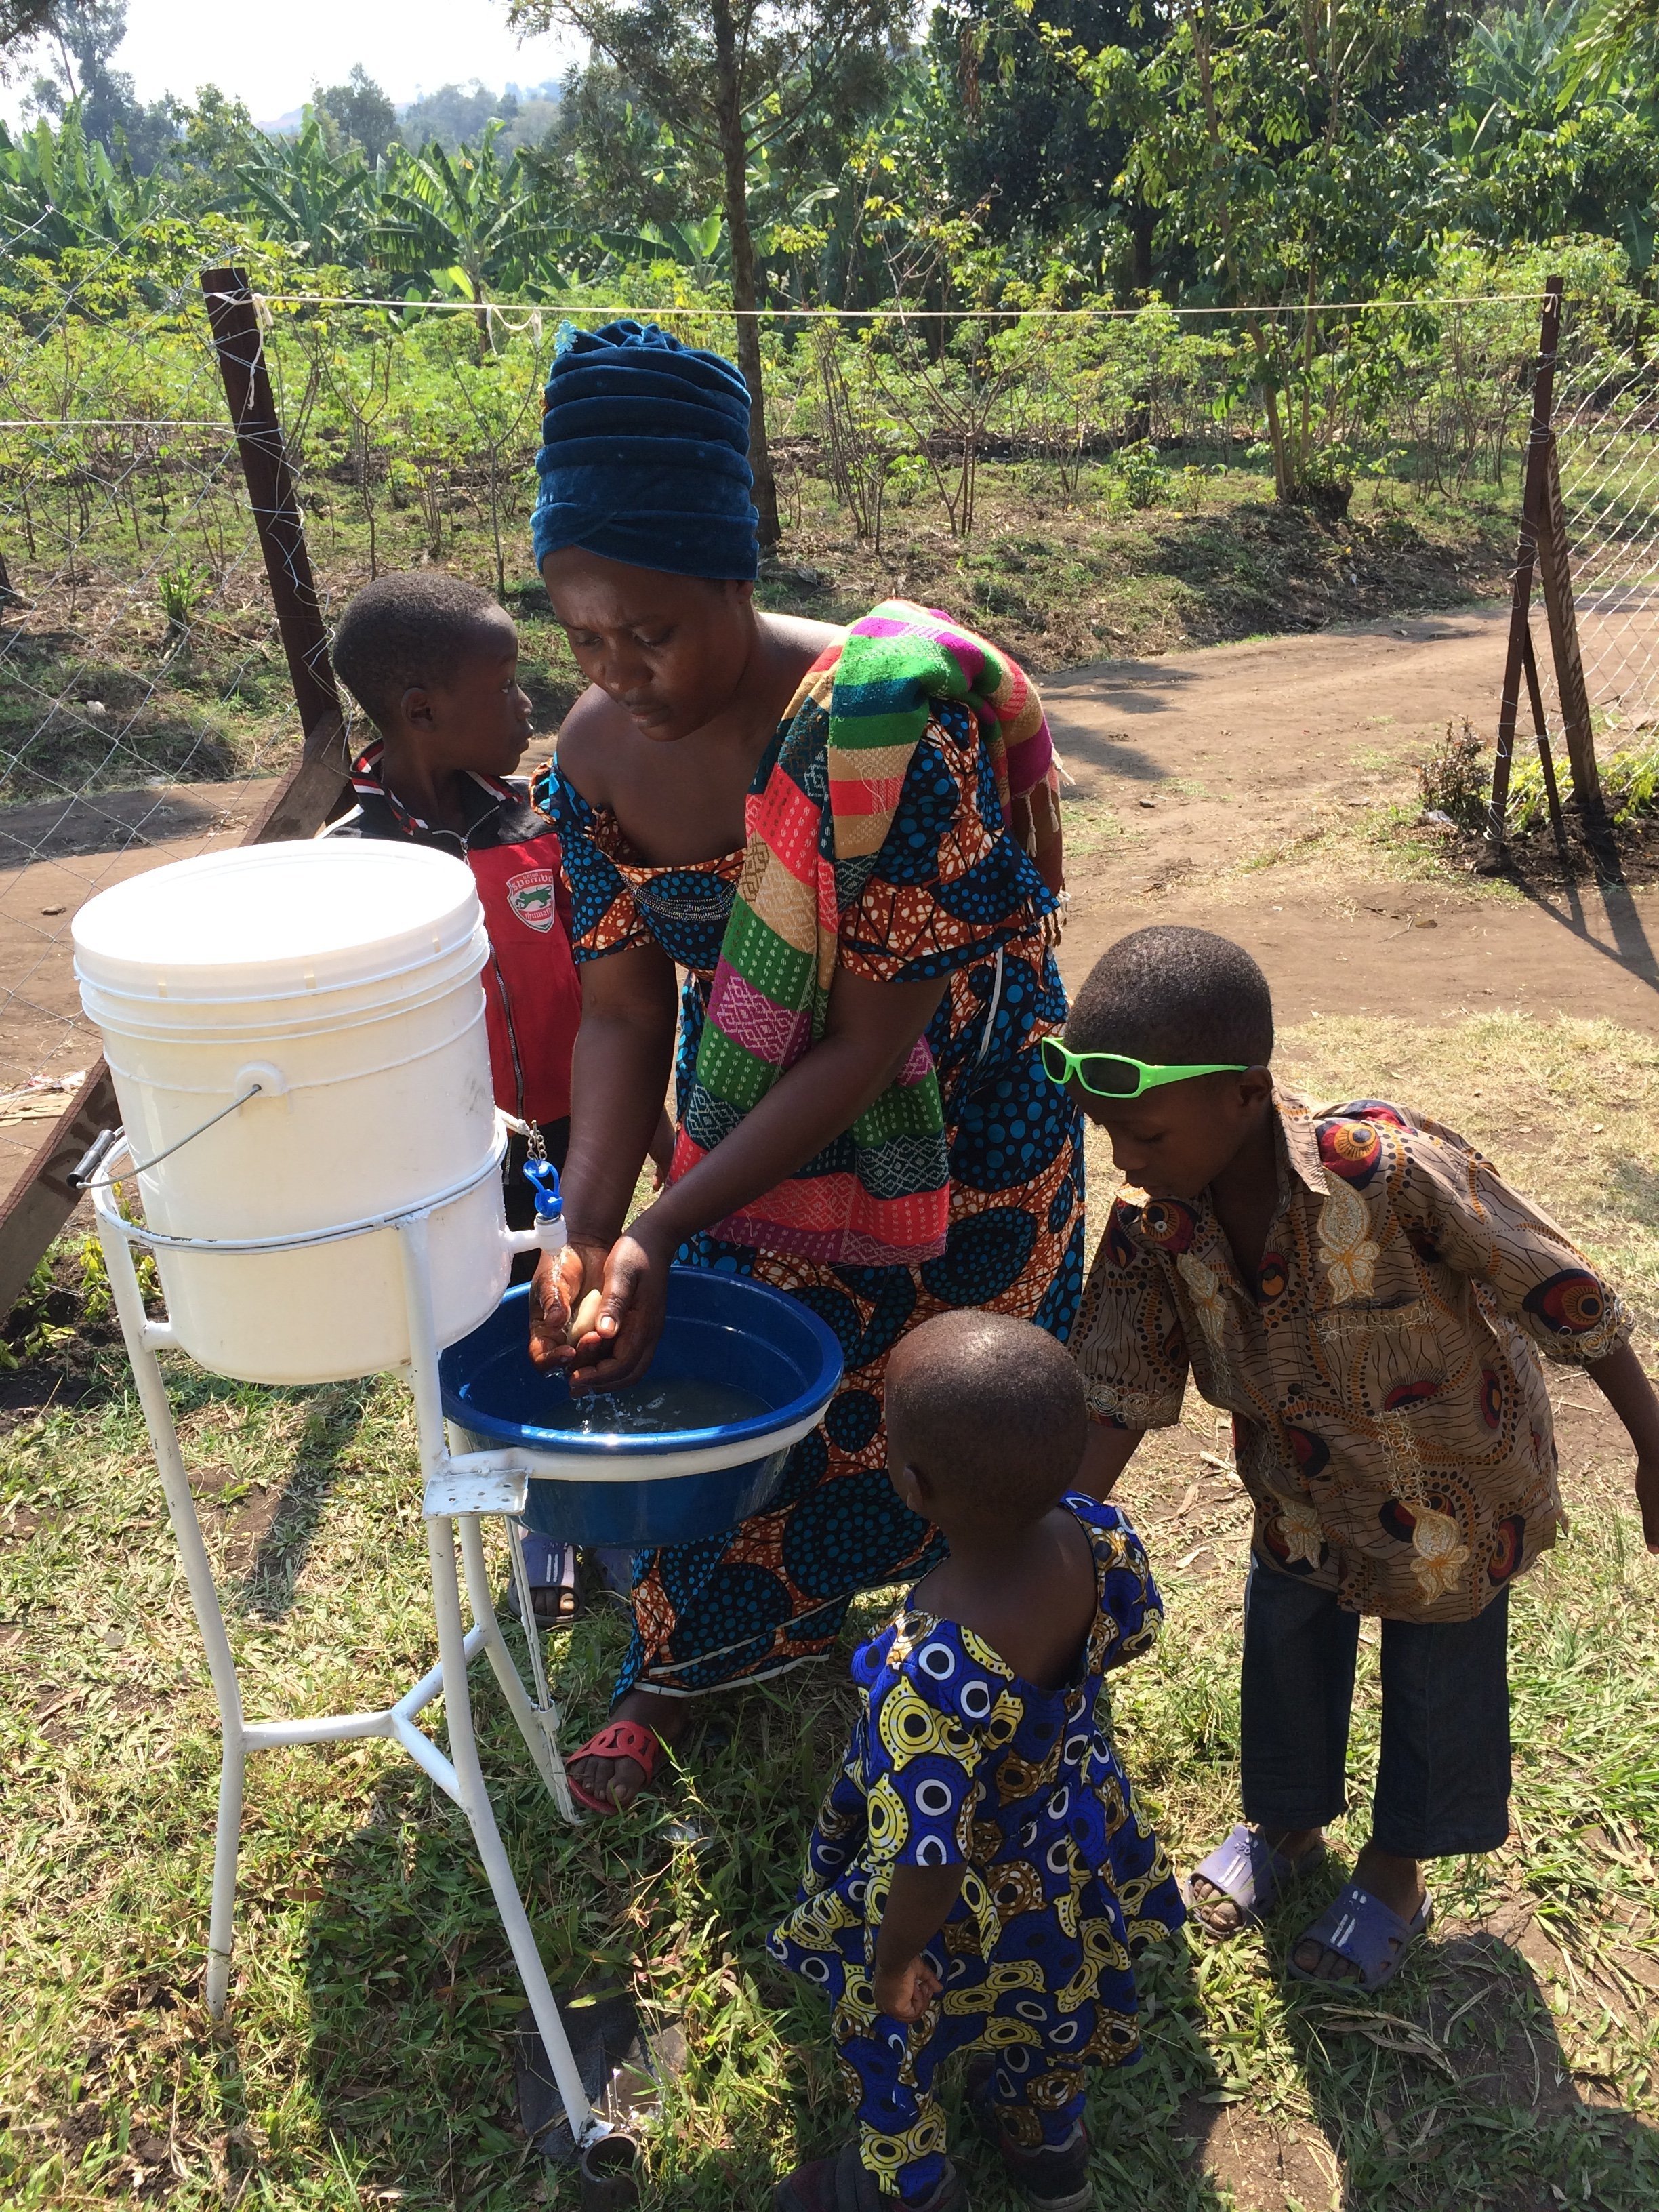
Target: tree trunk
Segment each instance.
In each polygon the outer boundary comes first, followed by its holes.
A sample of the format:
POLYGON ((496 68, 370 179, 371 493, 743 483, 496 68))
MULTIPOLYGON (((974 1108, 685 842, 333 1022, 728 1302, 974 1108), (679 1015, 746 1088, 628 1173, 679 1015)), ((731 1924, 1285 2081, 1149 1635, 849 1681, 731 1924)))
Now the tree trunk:
POLYGON ((1157 210, 1137 201, 1130 204, 1128 215, 1132 246, 1131 284, 1135 292, 1143 294, 1152 289, 1155 275, 1152 244, 1158 217, 1157 210))
POLYGON ((759 541, 763 551, 776 548, 781 535, 775 482, 767 438, 753 242, 749 226, 746 191, 748 148, 744 126, 737 56, 736 27, 730 0, 713 0, 719 118, 723 169, 723 195, 730 248, 733 305, 737 312, 737 357, 750 392, 751 409, 749 457, 754 477, 754 498, 759 518, 759 541))
POLYGON ((11 583, 3 551, 0 553, 0 605, 9 602, 19 597, 11 583))

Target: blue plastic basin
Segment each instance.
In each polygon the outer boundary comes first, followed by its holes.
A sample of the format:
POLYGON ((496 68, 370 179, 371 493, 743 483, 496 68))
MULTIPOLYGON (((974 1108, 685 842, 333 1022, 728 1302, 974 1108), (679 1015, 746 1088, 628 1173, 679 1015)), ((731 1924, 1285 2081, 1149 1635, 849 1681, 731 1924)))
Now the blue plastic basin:
POLYGON ((768 1411, 720 1426, 639 1436, 586 1435, 540 1425, 570 1395, 562 1376, 536 1369, 527 1352, 526 1285, 511 1289, 488 1322, 441 1354, 442 1406, 464 1450, 517 1449, 532 1461, 525 1525, 559 1541, 635 1547, 698 1540, 722 1534, 766 1504, 779 1487, 791 1447, 816 1425, 841 1380, 843 1361, 836 1336, 807 1307, 768 1285, 705 1270, 676 1267, 670 1271, 664 1332, 647 1379, 664 1382, 697 1379, 729 1387, 758 1400, 768 1411))

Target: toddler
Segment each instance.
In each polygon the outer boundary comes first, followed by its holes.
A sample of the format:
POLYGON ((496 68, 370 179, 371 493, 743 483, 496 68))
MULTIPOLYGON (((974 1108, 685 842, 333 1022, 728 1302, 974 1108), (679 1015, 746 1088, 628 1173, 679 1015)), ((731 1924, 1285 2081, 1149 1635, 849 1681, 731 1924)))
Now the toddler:
POLYGON ((1094 2203, 1083 2113, 1085 2065, 1117 2066, 1139 2055, 1133 1954, 1179 1926, 1183 1912, 1163 1846, 1139 1819, 1110 1735, 1103 1676, 1152 1644, 1161 1607, 1139 1538, 1116 1510, 1073 1492, 1089 1425, 1078 1370, 1052 1336, 1013 1317, 958 1310, 922 1323, 893 1351, 885 1386, 889 1474, 903 1503, 946 1536, 950 1557, 916 1585, 894 1623, 854 1656, 862 1704, 842 1769, 819 1812, 798 1905, 769 1942, 773 1955, 832 1999, 834 2040, 860 2131, 837 2156, 805 2164, 776 2187, 775 2212, 966 2211, 967 2195, 946 2148, 937 2074, 952 2053, 983 2054, 969 2071, 969 2097, 1022 2194, 1043 2212, 1083 2212, 1094 2203))
POLYGON ((1623 1420, 1637 1454, 1636 1487, 1649 1549, 1659 1551, 1659 1404, 1632 1350, 1620 1300, 1557 1226, 1452 1132, 1401 1106, 1370 1100, 1316 1109, 1273 1080, 1273 1017, 1266 977, 1242 948, 1200 929, 1140 930, 1108 950, 1078 994, 1063 1036, 1042 1046, 1048 1070, 1109 1134, 1127 1186, 1111 1208, 1071 1342, 1095 1417, 1082 1486, 1105 1497, 1148 1428, 1176 1422, 1189 1370, 1205 1399, 1232 1413, 1237 1471, 1255 1506, 1243 1646, 1241 1767, 1244 1820, 1197 1869, 1191 1886, 1199 1917, 1218 1936, 1260 1919, 1323 1856, 1322 1826, 1341 1811, 1359 1617, 1381 1617, 1382 1747, 1369 1839, 1347 1883, 1292 1948, 1293 1977, 1379 1989, 1431 1917, 1421 1861, 1498 1849, 1509 1832, 1508 1590, 1562 1526, 1551 1412, 1539 1354, 1583 1366, 1623 1420))

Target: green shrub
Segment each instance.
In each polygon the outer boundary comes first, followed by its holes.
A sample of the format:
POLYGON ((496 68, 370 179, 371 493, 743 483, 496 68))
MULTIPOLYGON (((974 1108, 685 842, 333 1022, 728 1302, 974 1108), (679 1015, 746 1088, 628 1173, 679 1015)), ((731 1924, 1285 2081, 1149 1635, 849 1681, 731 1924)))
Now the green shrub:
MULTIPOLYGON (((1425 806, 1444 814, 1460 829, 1474 835, 1486 828, 1492 774, 1492 756, 1466 718, 1456 733, 1449 722, 1444 740, 1419 768, 1419 787, 1425 806)), ((1616 826, 1659 814, 1659 736, 1649 731, 1638 746, 1614 751, 1600 763, 1601 783, 1608 814, 1616 826)), ((1534 746, 1518 731, 1510 775, 1506 818, 1509 835, 1520 837, 1547 823, 1547 801, 1541 763, 1534 746)), ((1554 750, 1558 786, 1565 803, 1570 797, 1564 747, 1554 750)))
POLYGON ((1138 511, 1166 501, 1170 495, 1170 471, 1164 467, 1156 446, 1150 440, 1139 440, 1119 448, 1111 457, 1109 468, 1121 486, 1129 506, 1138 511))

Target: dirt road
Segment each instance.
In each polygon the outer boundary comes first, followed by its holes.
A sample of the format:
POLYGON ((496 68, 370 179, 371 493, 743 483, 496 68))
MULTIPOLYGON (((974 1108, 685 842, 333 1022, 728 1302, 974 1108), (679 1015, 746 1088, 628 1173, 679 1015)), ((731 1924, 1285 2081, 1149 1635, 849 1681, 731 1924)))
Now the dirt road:
POLYGON ((1413 882, 1387 848, 1364 835, 1368 811, 1416 794, 1416 763, 1447 726, 1467 717, 1488 737, 1495 724, 1508 611, 1493 608, 1206 649, 1142 663, 1106 663, 1044 681, 1059 750, 1076 784, 1073 912, 1061 963, 1073 986, 1115 937, 1154 920, 1200 924, 1239 938, 1267 969, 1286 1023, 1312 1012, 1383 1012, 1438 1022, 1496 1005, 1606 1016, 1647 1030, 1659 1028, 1659 891, 1602 895, 1592 889, 1534 897, 1470 877, 1413 882))

